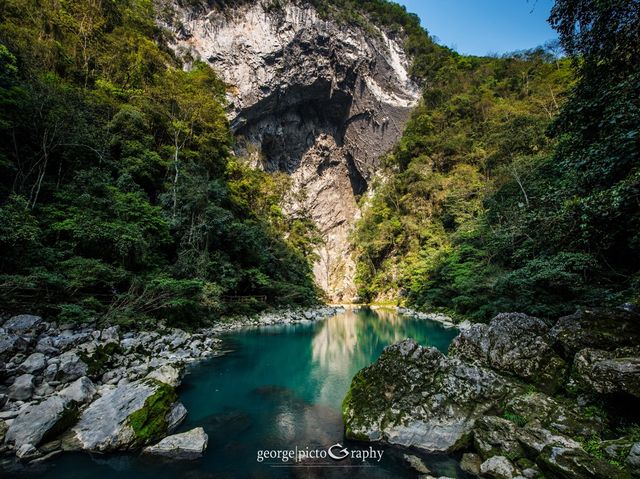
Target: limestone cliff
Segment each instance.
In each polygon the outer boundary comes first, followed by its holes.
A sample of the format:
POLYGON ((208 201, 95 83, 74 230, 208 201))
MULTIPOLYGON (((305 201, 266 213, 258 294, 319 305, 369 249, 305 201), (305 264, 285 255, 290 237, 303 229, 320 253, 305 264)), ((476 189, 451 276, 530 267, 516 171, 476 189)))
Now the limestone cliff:
POLYGON ((361 28, 322 18, 311 5, 291 0, 278 2, 253 2, 225 9, 202 5, 186 7, 175 3, 166 4, 160 9, 159 22, 174 34, 170 47, 187 62, 196 58, 210 64, 229 85, 229 118, 237 140, 236 154, 246 157, 255 165, 269 171, 281 170, 291 174, 296 190, 304 190, 292 209, 304 208, 318 225, 324 239, 314 271, 318 283, 333 301, 349 301, 355 296, 354 278, 355 267, 349 240, 349 235, 359 215, 357 200, 367 189, 382 156, 398 141, 412 108, 419 98, 419 89, 407 73, 409 62, 401 46, 402 38, 394 38, 375 26, 361 28))

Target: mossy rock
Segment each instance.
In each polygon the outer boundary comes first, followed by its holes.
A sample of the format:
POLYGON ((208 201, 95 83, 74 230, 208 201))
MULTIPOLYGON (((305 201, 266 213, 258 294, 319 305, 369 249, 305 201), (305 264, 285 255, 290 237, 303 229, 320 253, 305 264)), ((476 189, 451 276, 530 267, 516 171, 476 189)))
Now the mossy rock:
POLYGON ((589 454, 582 449, 572 449, 550 446, 546 446, 536 460, 536 462, 545 475, 551 477, 561 479, 631 479, 631 476, 626 472, 614 466, 605 460, 593 456, 589 454))
POLYGON ((511 396, 520 392, 521 386, 517 383, 483 367, 466 363, 458 359, 449 358, 434 348, 422 347, 412 340, 406 340, 386 348, 375 363, 357 373, 343 402, 342 409, 346 438, 364 441, 378 441, 431 451, 446 452, 466 448, 472 439, 470 435, 474 420, 495 411, 511 396))
POLYGON ((156 392, 147 398, 143 407, 130 415, 127 420, 128 424, 134 431, 136 438, 132 447, 139 447, 153 442, 162 438, 166 435, 168 428, 167 418, 178 398, 174 388, 162 382, 151 379, 149 381, 153 383, 157 388, 156 392))

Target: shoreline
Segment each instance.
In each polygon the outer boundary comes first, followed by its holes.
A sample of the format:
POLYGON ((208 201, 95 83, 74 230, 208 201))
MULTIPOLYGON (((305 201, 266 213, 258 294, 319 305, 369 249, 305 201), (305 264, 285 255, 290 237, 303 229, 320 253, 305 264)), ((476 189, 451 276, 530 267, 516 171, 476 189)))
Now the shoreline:
MULTIPOLYGON (((189 331, 162 325, 156 330, 121 331, 119 326, 99 328, 85 325, 59 325, 34 315, 18 315, 5 320, 0 328, 0 454, 4 467, 21 467, 16 463, 39 463, 64 451, 113 452, 128 448, 125 444, 110 450, 103 450, 90 444, 77 444, 77 437, 67 440, 78 426, 73 424, 59 439, 49 441, 48 434, 69 420, 65 412, 72 409, 79 420, 104 397, 117 398, 122 390, 134 396, 141 395, 142 407, 146 406, 146 399, 159 392, 157 385, 166 384, 172 392, 179 386, 187 365, 224 354, 220 336, 231 332, 281 324, 293 324, 319 321, 345 310, 341 307, 322 305, 310 308, 288 308, 262 312, 254 316, 228 317, 213 326, 189 331)), ((187 414, 174 392, 175 400, 167 414, 177 415, 175 424, 169 425, 164 436, 169 436, 187 414)), ((116 435, 127 436, 129 411, 123 410, 124 415, 116 435)))
MULTIPOLYGON (((0 330, 0 359, 5 360, 0 372, 0 452, 4 467, 20 467, 19 463, 40 463, 64 451, 115 452, 128 447, 117 447, 103 450, 89 442, 78 441, 77 424, 72 422, 60 439, 48 440, 48 433, 64 420, 62 412, 46 405, 62 401, 64 411, 71 406, 76 410, 79 420, 104 397, 117 398, 124 390, 133 395, 149 393, 145 389, 151 381, 169 384, 172 391, 179 387, 188 365, 225 354, 220 336, 230 333, 270 326, 316 322, 348 310, 371 309, 393 309, 403 315, 437 322, 448 328, 460 328, 446 316, 418 312, 406 308, 357 304, 328 304, 310 308, 286 308, 261 312, 252 316, 227 317, 212 326, 191 331, 161 326, 157 330, 121 331, 118 326, 99 328, 83 325, 58 325, 30 315, 15 316, 5 321, 0 330), (35 415, 44 416, 46 420, 40 422, 27 419, 35 415)), ((168 427, 163 437, 169 436, 187 414, 175 393, 172 414, 179 416, 176 423, 168 427)), ((120 428, 126 430, 128 421, 121 421, 120 428)), ((125 420, 131 411, 123 411, 125 420)))

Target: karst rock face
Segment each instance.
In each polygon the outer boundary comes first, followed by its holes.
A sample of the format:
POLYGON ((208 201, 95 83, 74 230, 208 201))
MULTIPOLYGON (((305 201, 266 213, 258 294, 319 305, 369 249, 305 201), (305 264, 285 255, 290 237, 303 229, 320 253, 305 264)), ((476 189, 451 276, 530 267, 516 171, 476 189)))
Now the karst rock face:
POLYGON ((420 97, 419 88, 408 75, 409 61, 402 48, 402 37, 395 38, 374 26, 360 28, 321 16, 311 5, 291 0, 274 3, 261 1, 243 3, 223 10, 215 6, 186 6, 167 1, 159 10, 159 24, 175 33, 170 45, 181 58, 202 60, 214 68, 229 86, 229 119, 237 139, 236 155, 248 158, 251 163, 268 171, 282 171, 291 174, 297 199, 291 203, 292 212, 303 209, 310 214, 322 233, 325 242, 317 251, 319 258, 314 267, 317 282, 333 301, 349 301, 355 296, 354 278, 355 268, 349 236, 359 215, 358 199, 365 193, 378 168, 380 159, 399 139, 410 113, 420 97))

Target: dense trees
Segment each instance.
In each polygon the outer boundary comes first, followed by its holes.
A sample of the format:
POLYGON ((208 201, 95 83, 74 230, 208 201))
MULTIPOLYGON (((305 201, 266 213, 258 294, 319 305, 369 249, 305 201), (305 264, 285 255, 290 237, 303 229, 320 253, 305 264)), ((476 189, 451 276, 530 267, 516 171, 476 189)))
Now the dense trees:
MULTIPOLYGON (((225 86, 208 67, 196 63, 188 73, 163 45, 163 32, 155 25, 151 0, 79 1, 5 0, 0 7, 0 308, 43 310, 67 320, 206 317, 228 310, 227 295, 267 295, 269 302, 310 302, 316 294, 308 268, 318 236, 308 217, 287 217, 282 209, 289 187, 288 177, 254 171, 229 153, 233 141, 224 114, 225 86)), ((386 158, 384 179, 378 182, 354 237, 359 256, 358 281, 363 300, 394 298, 400 294, 419 307, 441 307, 481 319, 501 310, 518 310, 545 316, 569 311, 577 305, 638 299, 640 258, 639 168, 640 80, 640 6, 638 0, 557 0, 550 19, 569 58, 559 58, 557 44, 498 58, 464 57, 436 44, 404 8, 384 0, 310 0, 322 15, 366 28, 374 36, 378 25, 402 39, 413 59, 412 74, 424 84, 423 98, 397 148, 386 158)), ((245 0, 219 0, 218 6, 236 6, 245 0)), ((265 9, 279 9, 282 1, 263 1, 265 9)))
POLYGON ((248 168, 229 155, 232 140, 223 109, 225 86, 204 64, 185 71, 162 46, 162 32, 155 27, 152 4, 146 0, 44 2, 32 0, 8 0, 0 9, 0 200, 0 308, 14 310, 38 310, 57 315, 62 320, 103 319, 121 321, 161 318, 189 321, 215 316, 234 306, 224 300, 227 295, 265 295, 271 303, 307 303, 315 300, 316 292, 311 279, 308 254, 315 237, 311 224, 303 218, 287 218, 279 208, 287 191, 287 181, 248 168))
POLYGON ((379 186, 358 229, 355 240, 360 246, 359 282, 362 295, 369 300, 402 291, 412 303, 422 307, 438 306, 483 319, 498 311, 515 310, 548 316, 570 311, 576 306, 637 299, 639 258, 638 223, 640 216, 638 162, 640 10, 637 0, 620 0, 609 2, 557 0, 550 20, 560 34, 560 42, 571 57, 576 80, 572 83, 568 60, 560 60, 541 49, 500 58, 467 58, 454 55, 440 65, 435 82, 427 83, 422 106, 417 109, 399 146, 389 158, 389 179, 379 186))

